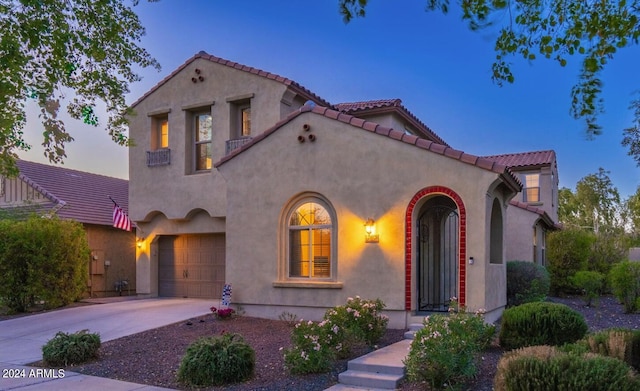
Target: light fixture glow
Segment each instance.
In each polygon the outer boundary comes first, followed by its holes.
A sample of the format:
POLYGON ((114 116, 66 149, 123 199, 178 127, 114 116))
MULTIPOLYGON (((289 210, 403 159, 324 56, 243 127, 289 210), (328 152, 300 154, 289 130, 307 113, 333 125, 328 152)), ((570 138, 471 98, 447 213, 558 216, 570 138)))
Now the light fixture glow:
POLYGON ((364 225, 365 227, 365 243, 378 243, 379 241, 379 236, 376 231, 376 227, 375 222, 372 218, 368 218, 364 225))

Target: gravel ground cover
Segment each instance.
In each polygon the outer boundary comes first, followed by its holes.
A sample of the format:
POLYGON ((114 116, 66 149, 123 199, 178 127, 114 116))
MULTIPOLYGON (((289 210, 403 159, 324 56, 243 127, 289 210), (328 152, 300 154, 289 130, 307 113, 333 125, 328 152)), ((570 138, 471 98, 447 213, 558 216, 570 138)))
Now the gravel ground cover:
MULTIPOLYGON (((138 383, 178 389, 186 389, 176 382, 176 374, 181 358, 189 344, 201 336, 212 336, 227 332, 240 333, 256 352, 256 369, 254 379, 244 383, 222 387, 212 387, 207 390, 229 390, 233 391, 258 390, 324 390, 337 382, 338 373, 346 370, 347 360, 338 361, 332 371, 326 374, 296 376, 289 374, 284 365, 283 350, 290 346, 291 322, 239 316, 226 320, 216 320, 212 314, 201 317, 103 343, 98 360, 84 365, 66 368, 70 371, 138 383)), ((640 314, 624 314, 622 307, 615 298, 607 296, 599 299, 598 303, 590 307, 586 307, 581 297, 553 298, 548 300, 565 304, 583 314, 591 332, 613 327, 640 329, 640 314)), ((495 344, 478 358, 478 375, 466 386, 468 390, 491 391, 497 363, 504 351, 495 344)), ((404 330, 389 329, 377 347, 381 347, 402 340, 404 330)), ((405 391, 425 390, 425 385, 404 382, 399 389, 405 391)), ((369 352, 365 347, 353 353, 355 357, 369 352)))

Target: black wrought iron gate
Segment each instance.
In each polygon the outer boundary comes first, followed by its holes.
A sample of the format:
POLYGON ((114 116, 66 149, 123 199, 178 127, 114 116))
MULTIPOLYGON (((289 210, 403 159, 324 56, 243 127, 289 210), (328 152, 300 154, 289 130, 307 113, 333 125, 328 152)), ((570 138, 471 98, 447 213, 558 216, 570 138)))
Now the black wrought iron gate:
POLYGON ((417 223, 417 253, 418 311, 447 311, 450 299, 457 296, 458 266, 459 219, 455 203, 447 197, 439 196, 428 201, 420 210, 420 214, 417 223))

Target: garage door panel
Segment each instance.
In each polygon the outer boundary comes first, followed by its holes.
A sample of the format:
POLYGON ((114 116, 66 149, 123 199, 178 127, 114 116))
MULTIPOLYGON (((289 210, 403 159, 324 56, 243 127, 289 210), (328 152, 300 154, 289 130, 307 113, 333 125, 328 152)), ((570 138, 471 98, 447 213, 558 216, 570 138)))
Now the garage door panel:
POLYGON ((211 234, 209 235, 194 235, 164 236, 159 239, 159 253, 158 284, 160 296, 206 298, 220 298, 225 281, 225 245, 224 234, 211 234))

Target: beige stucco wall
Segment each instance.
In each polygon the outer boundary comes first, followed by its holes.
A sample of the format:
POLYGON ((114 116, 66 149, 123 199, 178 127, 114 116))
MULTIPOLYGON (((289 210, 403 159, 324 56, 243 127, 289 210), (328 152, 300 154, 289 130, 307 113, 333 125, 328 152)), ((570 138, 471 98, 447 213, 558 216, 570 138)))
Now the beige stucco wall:
POLYGON ((468 306, 473 309, 499 310, 505 303, 502 296, 489 299, 486 294, 495 294, 494 289, 486 289, 485 284, 490 283, 497 289, 504 285, 504 265, 488 265, 488 235, 486 224, 490 211, 485 201, 489 187, 499 176, 495 173, 382 136, 310 113, 305 113, 219 168, 227 181, 227 280, 234 285, 234 301, 246 308, 255 309, 265 316, 277 317, 282 309, 297 308, 304 311, 314 308, 320 309, 344 303, 348 297, 381 298, 386 304, 388 310, 405 312, 405 215, 409 201, 420 189, 435 185, 446 186, 460 196, 466 209, 467 256, 474 256, 475 265, 467 265, 466 284, 468 306), (284 261, 282 218, 293 197, 306 192, 320 193, 331 203, 337 215, 337 283, 335 287, 313 288, 278 283, 278 268, 284 261), (378 244, 365 244, 363 222, 370 217, 376 219, 380 240, 378 244), (296 137, 309 135, 302 130, 303 123, 309 123, 317 141, 300 143, 296 137))
POLYGON ((129 151, 130 172, 129 193, 129 205, 130 217, 135 221, 147 221, 157 212, 161 212, 169 219, 182 219, 195 209, 203 209, 212 216, 224 217, 226 212, 225 183, 215 168, 209 172, 193 174, 191 116, 196 108, 211 111, 213 122, 212 149, 212 161, 216 162, 225 155, 225 141, 233 137, 231 127, 232 100, 250 98, 252 133, 257 134, 278 122, 282 116, 300 107, 304 102, 294 94, 288 92, 287 87, 282 83, 203 59, 196 59, 159 87, 134 107, 136 113, 130 120, 131 137, 135 144, 129 151), (169 127, 169 147, 171 151, 171 165, 146 167, 146 151, 150 151, 153 115, 168 115, 169 127), (201 75, 204 80, 195 83, 190 79, 201 75), (200 70, 199 74, 194 73, 196 69, 200 70))
POLYGON ((84 224, 87 236, 88 245, 91 250, 91 258, 89 272, 89 292, 92 297, 104 297, 121 295, 136 294, 135 236, 133 232, 124 231, 107 226, 84 224), (116 291, 115 282, 127 279, 128 284, 126 289, 121 292, 116 291))
POLYGON ((537 238, 536 255, 535 263, 544 264, 544 257, 543 252, 545 245, 545 241, 546 229, 538 214, 521 209, 511 205, 508 209, 508 222, 507 229, 505 233, 507 261, 515 260, 533 262, 534 260, 533 250, 534 244, 534 226, 537 238))

